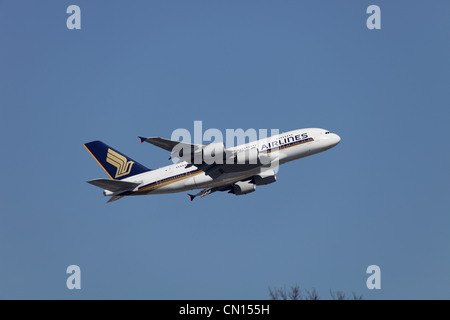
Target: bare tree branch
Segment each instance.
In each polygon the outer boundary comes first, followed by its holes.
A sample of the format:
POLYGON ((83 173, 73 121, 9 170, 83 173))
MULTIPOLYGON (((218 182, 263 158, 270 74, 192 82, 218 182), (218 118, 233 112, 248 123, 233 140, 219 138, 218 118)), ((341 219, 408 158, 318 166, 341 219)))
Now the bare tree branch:
POLYGON ((278 290, 277 289, 271 290, 273 289, 269 287, 269 294, 272 300, 279 300, 278 290))
POLYGON ((279 295, 281 300, 288 300, 288 295, 286 290, 286 286, 282 287, 284 288, 280 288, 278 289, 278 293, 279 295))
POLYGON ((308 300, 320 300, 320 295, 319 297, 318 292, 315 287, 311 291, 307 290, 306 291, 306 295, 305 299, 308 300))
POLYGON ((354 292, 352 292, 353 298, 353 300, 363 300, 363 296, 362 295, 358 295, 354 292))
POLYGON ((300 287, 297 283, 295 286, 292 286, 288 294, 290 300, 302 300, 301 288, 300 287))
POLYGON ((346 294, 342 291, 332 291, 330 288, 330 293, 332 300, 346 300, 346 294))

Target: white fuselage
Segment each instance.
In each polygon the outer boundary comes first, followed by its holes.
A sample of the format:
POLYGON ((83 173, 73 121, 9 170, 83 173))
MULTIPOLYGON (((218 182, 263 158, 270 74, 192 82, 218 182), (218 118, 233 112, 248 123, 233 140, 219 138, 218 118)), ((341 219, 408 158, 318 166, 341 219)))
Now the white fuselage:
POLYGON ((122 181, 138 182, 141 184, 128 195, 158 194, 173 193, 204 188, 209 188, 228 185, 233 183, 253 176, 278 165, 327 150, 338 144, 340 140, 339 136, 324 129, 312 128, 292 131, 227 149, 231 151, 240 151, 257 148, 258 152, 262 154, 266 154, 270 159, 270 164, 243 171, 228 173, 222 173, 218 178, 214 178, 199 169, 195 166, 189 166, 187 162, 182 162, 126 178, 122 181))

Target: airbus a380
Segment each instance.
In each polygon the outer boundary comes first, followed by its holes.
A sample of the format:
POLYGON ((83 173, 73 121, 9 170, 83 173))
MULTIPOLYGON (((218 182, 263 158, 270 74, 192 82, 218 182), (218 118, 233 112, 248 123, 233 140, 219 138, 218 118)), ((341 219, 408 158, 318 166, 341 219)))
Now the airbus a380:
POLYGON ((231 148, 226 149, 223 143, 213 143, 205 145, 192 144, 155 137, 147 138, 139 137, 142 143, 147 142, 171 152, 171 158, 179 158, 178 163, 166 166, 155 170, 151 170, 139 163, 100 141, 95 141, 84 144, 87 149, 112 179, 95 179, 86 182, 103 189, 103 195, 111 197, 108 202, 114 201, 126 196, 161 194, 183 192, 198 189, 203 189, 194 195, 188 194, 191 201, 198 196, 204 196, 217 191, 225 191, 237 195, 247 194, 255 191, 255 187, 272 183, 276 181, 276 176, 274 168, 287 162, 325 151, 337 145, 341 140, 339 136, 327 130, 316 128, 310 128, 291 131, 231 148))

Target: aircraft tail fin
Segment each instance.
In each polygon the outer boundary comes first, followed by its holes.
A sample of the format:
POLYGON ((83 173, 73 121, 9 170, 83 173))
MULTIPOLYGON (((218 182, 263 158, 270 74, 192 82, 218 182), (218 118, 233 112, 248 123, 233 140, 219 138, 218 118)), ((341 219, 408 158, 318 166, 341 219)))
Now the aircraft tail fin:
POLYGON ((100 141, 94 141, 84 144, 85 147, 107 173, 111 179, 117 179, 119 180, 142 173, 150 170, 141 164, 123 154, 111 147, 107 145, 100 141))

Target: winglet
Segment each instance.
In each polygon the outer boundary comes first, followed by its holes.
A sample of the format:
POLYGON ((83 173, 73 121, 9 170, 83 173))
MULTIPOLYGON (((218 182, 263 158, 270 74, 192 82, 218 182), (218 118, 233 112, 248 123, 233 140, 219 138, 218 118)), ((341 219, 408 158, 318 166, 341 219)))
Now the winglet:
POLYGON ((140 139, 140 143, 143 144, 143 141, 144 143, 146 139, 148 139, 140 136, 137 137, 140 139))
POLYGON ((194 195, 188 194, 189 198, 190 196, 190 201, 193 201, 196 196, 197 195, 194 195))

